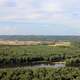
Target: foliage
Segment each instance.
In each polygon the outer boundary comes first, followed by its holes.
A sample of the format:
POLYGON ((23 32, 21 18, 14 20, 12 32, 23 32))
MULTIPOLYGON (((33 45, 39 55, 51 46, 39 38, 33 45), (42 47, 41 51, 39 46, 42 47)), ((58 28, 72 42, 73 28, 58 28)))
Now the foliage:
POLYGON ((18 68, 16 69, 7 69, 3 70, 5 69, 1 70, 0 71, 0 80, 79 80, 80 78, 80 69, 78 68, 60 68, 56 69, 52 68, 38 68, 34 69, 36 68, 32 69, 28 69, 18 68))
POLYGON ((79 59, 80 55, 80 48, 78 43, 80 42, 77 42, 76 46, 75 43, 69 47, 60 46, 59 48, 58 46, 56 47, 44 45, 29 46, 7 46, 9 45, 5 46, 5 45, 0 46, 0 67, 4 67, 19 66, 25 66, 29 65, 40 64, 40 62, 53 62, 66 61, 66 59, 76 58, 78 57, 79 59))

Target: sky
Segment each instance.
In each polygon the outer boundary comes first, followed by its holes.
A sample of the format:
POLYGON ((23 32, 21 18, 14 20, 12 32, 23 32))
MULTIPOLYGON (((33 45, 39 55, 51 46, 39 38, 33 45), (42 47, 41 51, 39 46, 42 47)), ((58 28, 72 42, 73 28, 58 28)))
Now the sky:
POLYGON ((80 0, 0 0, 0 35, 80 35, 80 0))

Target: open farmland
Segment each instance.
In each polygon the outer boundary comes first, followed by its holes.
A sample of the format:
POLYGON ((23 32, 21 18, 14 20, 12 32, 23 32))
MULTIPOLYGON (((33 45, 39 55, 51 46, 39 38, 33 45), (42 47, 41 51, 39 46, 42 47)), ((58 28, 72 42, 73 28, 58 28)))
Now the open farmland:
POLYGON ((71 42, 67 41, 54 41, 56 40, 50 41, 25 41, 13 40, 0 40, 0 45, 27 45, 25 46, 34 45, 47 45, 51 46, 49 45, 54 46, 70 46, 71 44, 71 42))

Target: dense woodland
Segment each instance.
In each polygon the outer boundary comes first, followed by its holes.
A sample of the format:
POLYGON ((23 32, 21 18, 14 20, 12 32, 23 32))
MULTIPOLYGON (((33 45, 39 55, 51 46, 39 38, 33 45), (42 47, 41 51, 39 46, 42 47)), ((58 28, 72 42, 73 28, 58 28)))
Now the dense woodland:
POLYGON ((57 69, 49 68, 36 68, 30 69, 19 68, 15 69, 4 69, 0 70, 0 80, 80 80, 80 69, 78 68, 57 68, 59 69, 55 68, 57 69))

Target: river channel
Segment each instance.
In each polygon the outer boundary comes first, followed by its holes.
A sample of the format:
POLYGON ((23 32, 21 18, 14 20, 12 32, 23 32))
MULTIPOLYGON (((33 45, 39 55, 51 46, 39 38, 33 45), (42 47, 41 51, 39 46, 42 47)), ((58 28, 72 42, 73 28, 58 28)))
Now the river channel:
POLYGON ((29 67, 45 67, 58 68, 65 67, 65 64, 61 63, 57 63, 53 64, 52 65, 50 64, 43 64, 33 65, 29 67))

